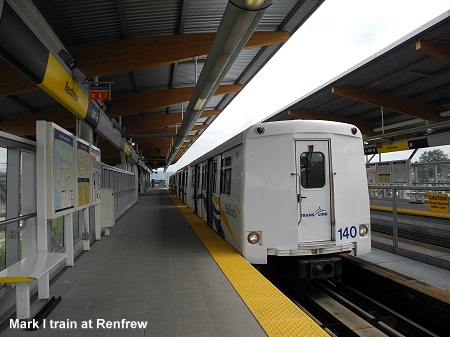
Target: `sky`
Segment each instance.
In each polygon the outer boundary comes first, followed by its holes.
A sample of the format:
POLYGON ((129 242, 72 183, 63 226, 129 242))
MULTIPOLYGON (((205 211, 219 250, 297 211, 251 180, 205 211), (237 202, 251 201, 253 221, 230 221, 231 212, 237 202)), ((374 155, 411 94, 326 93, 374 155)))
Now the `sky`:
MULTIPOLYGON (((450 9, 450 0, 431 0, 426 2, 417 0, 380 0, 376 1, 360 0, 325 0, 316 12, 297 30, 277 53, 203 133, 176 164, 169 167, 167 171, 173 172, 189 163, 253 124, 262 120, 329 81, 432 20, 450 9)), ((442 149, 450 156, 450 147, 442 149)))

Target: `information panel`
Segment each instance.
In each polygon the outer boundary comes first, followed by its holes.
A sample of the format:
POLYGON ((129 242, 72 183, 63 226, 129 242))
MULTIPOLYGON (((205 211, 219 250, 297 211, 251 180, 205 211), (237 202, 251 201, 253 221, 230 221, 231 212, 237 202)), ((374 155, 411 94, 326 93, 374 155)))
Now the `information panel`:
POLYGON ((91 200, 91 164, 89 143, 81 139, 77 139, 77 209, 81 209, 90 206, 91 200))
POLYGON ((91 146, 91 151, 92 173, 92 185, 91 183, 92 191, 92 203, 97 204, 101 202, 100 196, 101 182, 101 153, 100 149, 94 146, 91 146))
POLYGON ((47 123, 46 127, 49 146, 46 146, 47 151, 48 175, 48 181, 52 186, 48 189, 49 195, 48 201, 49 209, 49 217, 55 218, 72 212, 75 206, 75 172, 76 172, 74 160, 74 135, 52 123, 47 123))
POLYGON ((408 180, 408 176, 409 174, 407 161, 396 161, 392 162, 392 177, 393 183, 401 183, 406 184, 408 180))
POLYGON ((366 164, 366 172, 368 185, 373 185, 377 184, 377 177, 376 173, 377 169, 376 164, 366 164))
POLYGON ((377 168, 378 166, 378 183, 381 184, 390 184, 391 182, 391 163, 389 162, 385 163, 378 163, 377 168))

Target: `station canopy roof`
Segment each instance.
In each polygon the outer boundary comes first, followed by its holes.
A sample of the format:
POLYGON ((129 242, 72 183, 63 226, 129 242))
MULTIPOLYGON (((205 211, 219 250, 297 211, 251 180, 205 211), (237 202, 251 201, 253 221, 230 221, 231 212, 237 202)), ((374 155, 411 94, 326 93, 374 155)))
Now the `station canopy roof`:
POLYGON ((350 123, 358 127, 364 136, 366 154, 371 154, 433 146, 450 144, 450 12, 445 13, 333 79, 264 120, 267 121, 297 119, 310 119, 327 120, 350 123))
MULTIPOLYGON (((172 154, 170 162, 175 163, 191 145, 289 38, 315 11, 324 0, 285 0, 281 1, 251 0, 162 0, 158 1, 118 0, 114 1, 100 0, 42 0, 24 1, 5 0, 27 16, 28 24, 49 47, 52 53, 70 65, 75 79, 75 70, 80 76, 78 82, 87 81, 112 82, 111 101, 103 101, 106 115, 120 124, 118 128, 125 139, 132 139, 136 152, 150 168, 162 167, 168 164, 167 159, 172 154), (257 23, 243 49, 236 50, 222 77, 212 77, 214 91, 201 109, 201 113, 187 125, 182 126, 182 117, 187 118, 193 109, 188 108, 209 55, 229 52, 226 48, 235 41, 225 40, 211 48, 222 21, 229 29, 227 36, 230 40, 242 39, 239 34, 240 24, 248 14, 244 13, 233 20, 225 9, 231 7, 234 12, 246 6, 264 7, 264 14, 257 23), (185 132, 180 144, 174 152, 174 143, 179 140, 181 128, 185 132), (68 55, 59 54, 63 48, 68 55)), ((76 119, 73 114, 6 62, 0 58, 0 130, 33 139, 36 120, 44 120, 55 123, 75 133, 76 119)), ((101 136, 95 141, 102 151, 102 161, 113 165, 121 162, 119 150, 101 136)))

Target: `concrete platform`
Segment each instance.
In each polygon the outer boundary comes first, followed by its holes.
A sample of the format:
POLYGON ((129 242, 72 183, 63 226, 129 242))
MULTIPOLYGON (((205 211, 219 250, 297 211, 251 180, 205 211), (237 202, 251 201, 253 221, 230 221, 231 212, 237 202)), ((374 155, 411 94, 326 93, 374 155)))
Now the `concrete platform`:
POLYGON ((359 256, 360 259, 368 261, 383 267, 397 272, 427 284, 432 285, 445 290, 450 291, 450 271, 433 266, 417 261, 381 250, 373 247, 371 253, 359 256))
POLYGON ((25 331, 8 327, 0 336, 29 337, 46 336, 159 336, 210 336, 231 337, 266 336, 266 334, 172 201, 166 190, 155 190, 139 197, 139 202, 111 228, 111 235, 92 245, 91 249, 76 260, 75 266, 66 270, 50 287, 51 295, 62 296, 62 301, 46 320, 46 327, 35 331, 25 331), (132 322, 146 324, 145 328, 131 327, 132 322))

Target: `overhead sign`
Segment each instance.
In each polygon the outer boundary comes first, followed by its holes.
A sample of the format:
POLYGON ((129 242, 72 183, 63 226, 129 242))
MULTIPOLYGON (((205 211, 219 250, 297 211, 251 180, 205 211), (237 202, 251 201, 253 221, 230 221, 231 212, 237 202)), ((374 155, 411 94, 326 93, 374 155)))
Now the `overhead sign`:
POLYGON ((89 86, 89 96, 90 100, 110 100, 111 94, 110 96, 111 87, 110 83, 90 83, 89 86))
POLYGON ((376 154, 386 153, 391 152, 407 150, 413 149, 424 148, 429 146, 427 138, 420 138, 422 139, 417 139, 389 144, 378 144, 369 146, 364 148, 365 155, 376 154))
POLYGON ((2 58, 18 70, 48 94, 79 118, 84 120, 90 124, 95 128, 98 122, 99 108, 92 102, 90 102, 88 97, 83 88, 73 78, 72 73, 67 70, 60 62, 47 48, 28 26, 15 11, 8 2, 0 0, 0 12, 1 16, 0 35, 0 58, 2 58))
POLYGON ((429 194, 428 197, 428 207, 429 211, 443 213, 448 213, 449 211, 449 200, 448 202, 449 196, 446 194, 429 194))
POLYGON ((377 152, 380 153, 385 153, 390 152, 401 151, 410 149, 408 143, 409 142, 399 142, 397 143, 389 144, 377 145, 377 152))

